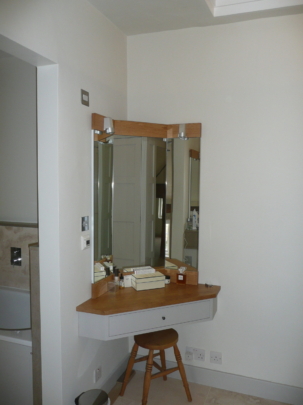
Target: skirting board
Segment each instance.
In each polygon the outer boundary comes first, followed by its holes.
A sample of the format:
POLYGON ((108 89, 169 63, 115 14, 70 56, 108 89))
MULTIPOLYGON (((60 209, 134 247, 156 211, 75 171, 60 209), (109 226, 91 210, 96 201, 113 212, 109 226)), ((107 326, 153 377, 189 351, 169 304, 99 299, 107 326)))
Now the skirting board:
POLYGON ((119 365, 113 373, 106 381, 103 385, 101 389, 108 393, 109 393, 115 385, 120 376, 124 373, 127 367, 127 364, 129 359, 129 355, 127 355, 120 363, 119 365))
MULTIPOLYGON (((184 364, 188 381, 199 384, 244 394, 294 405, 303 405, 303 389, 301 388, 275 383, 223 372, 193 366, 184 364)), ((134 369, 140 371, 145 371, 145 362, 134 364, 134 369)), ((176 367, 176 362, 167 361, 167 368, 176 367)), ((170 377, 180 379, 180 375, 177 371, 169 375, 170 377)))

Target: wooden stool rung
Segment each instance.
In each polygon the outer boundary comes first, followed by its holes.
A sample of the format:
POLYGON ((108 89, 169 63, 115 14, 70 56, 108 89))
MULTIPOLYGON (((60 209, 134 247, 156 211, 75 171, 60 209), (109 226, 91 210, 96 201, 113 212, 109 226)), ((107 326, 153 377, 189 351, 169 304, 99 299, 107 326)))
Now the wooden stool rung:
POLYGON ((179 368, 177 367, 169 369, 168 369, 164 371, 158 372, 160 373, 156 373, 152 375, 151 374, 151 379, 153 379, 167 375, 179 370, 179 368))
POLYGON ((162 371, 162 367, 157 363, 154 361, 153 362, 153 366, 159 370, 162 371))

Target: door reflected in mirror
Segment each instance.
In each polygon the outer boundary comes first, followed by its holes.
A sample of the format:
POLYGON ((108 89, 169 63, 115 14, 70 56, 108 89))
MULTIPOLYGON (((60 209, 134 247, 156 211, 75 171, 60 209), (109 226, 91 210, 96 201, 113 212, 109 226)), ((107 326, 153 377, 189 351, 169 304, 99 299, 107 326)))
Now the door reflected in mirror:
POLYGON ((119 268, 143 265, 160 266, 165 264, 165 258, 176 258, 197 268, 198 246, 189 248, 186 233, 188 215, 193 206, 199 213, 199 168, 190 167, 190 149, 200 151, 200 138, 192 138, 186 141, 178 139, 165 140, 154 138, 122 136, 113 135, 110 139, 110 143, 94 142, 94 262, 99 261, 106 256, 111 256, 115 265, 119 268))

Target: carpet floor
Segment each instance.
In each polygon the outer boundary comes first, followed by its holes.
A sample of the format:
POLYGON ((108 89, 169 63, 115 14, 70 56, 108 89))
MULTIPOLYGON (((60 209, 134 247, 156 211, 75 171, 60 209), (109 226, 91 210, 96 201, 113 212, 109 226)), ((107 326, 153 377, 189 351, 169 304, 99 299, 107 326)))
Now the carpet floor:
MULTIPOLYGON (((215 388, 193 383, 189 383, 191 394, 193 399, 191 403, 188 402, 181 380, 168 377, 167 381, 163 381, 163 379, 159 378, 152 380, 148 397, 148 405, 184 405, 188 404, 197 405, 286 405, 283 403, 264 399, 215 388)), ((117 405, 141 405, 143 388, 144 372, 136 371, 134 377, 130 380, 123 397, 119 396, 119 392, 121 388, 121 383, 117 383, 109 395, 112 404, 117 405)))

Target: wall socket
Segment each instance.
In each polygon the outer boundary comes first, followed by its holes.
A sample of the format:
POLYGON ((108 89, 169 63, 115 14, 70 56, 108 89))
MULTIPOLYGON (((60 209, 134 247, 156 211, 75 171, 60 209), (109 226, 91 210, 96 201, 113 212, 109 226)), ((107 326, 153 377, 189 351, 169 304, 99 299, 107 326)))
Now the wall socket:
POLYGON ((98 367, 98 368, 94 370, 93 377, 94 383, 96 383, 101 377, 101 366, 98 367))
POLYGON ((184 262, 189 265, 192 266, 192 256, 188 256, 188 255, 184 257, 184 262))
POLYGON ((193 351, 194 349, 190 347, 186 347, 185 358, 185 360, 192 361, 193 359, 193 351))
POLYGON ((192 360, 205 361, 205 350, 203 349, 194 348, 190 347, 186 347, 185 358, 185 360, 192 361, 192 360))
POLYGON ((203 349, 199 349, 193 348, 193 356, 194 360, 203 361, 205 361, 205 350, 203 349))
POLYGON ((222 353, 213 351, 211 351, 210 354, 210 362, 216 364, 222 364, 222 353))

